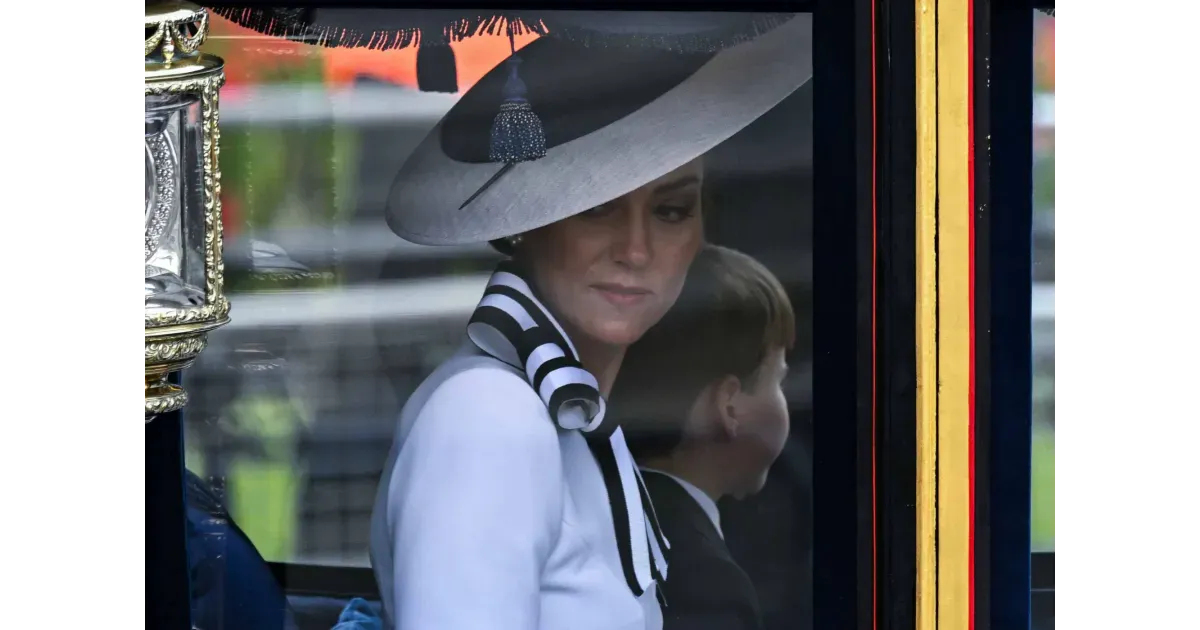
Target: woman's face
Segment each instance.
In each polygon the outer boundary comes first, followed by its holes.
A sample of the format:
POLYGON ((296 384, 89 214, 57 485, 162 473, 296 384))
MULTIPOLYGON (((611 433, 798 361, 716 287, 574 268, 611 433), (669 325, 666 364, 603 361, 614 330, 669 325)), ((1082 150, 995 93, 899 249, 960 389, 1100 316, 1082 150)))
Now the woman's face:
POLYGON ((540 294, 573 337, 580 335, 606 345, 627 346, 635 342, 668 311, 680 294, 689 266, 703 243, 701 200, 702 167, 699 159, 624 196, 596 208, 526 234, 518 254, 527 265, 540 294))

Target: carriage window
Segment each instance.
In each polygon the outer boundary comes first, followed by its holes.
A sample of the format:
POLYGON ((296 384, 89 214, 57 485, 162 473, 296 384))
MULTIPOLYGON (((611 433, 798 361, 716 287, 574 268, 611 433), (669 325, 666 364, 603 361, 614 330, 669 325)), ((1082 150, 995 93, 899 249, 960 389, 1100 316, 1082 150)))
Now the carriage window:
MULTIPOLYGON (((268 562, 351 567, 370 567, 372 514, 403 409, 422 382, 464 346, 466 329, 505 247, 478 238, 474 244, 416 245, 393 234, 387 215, 396 174, 442 118, 515 49, 530 51, 520 70, 531 95, 539 89, 534 45, 554 35, 529 32, 473 35, 430 52, 416 45, 389 50, 325 47, 267 36, 240 23, 229 10, 213 10, 209 51, 224 58, 228 80, 221 94, 221 153, 226 289, 232 304, 231 323, 210 335, 208 348, 185 374, 191 398, 186 414, 187 468, 214 486, 233 518, 268 562), (430 77, 432 63, 450 76, 430 77)), ((636 241, 618 226, 642 206, 661 247, 674 247, 695 207, 703 212, 697 235, 750 256, 781 291, 764 299, 788 302, 795 317, 781 319, 778 303, 760 304, 778 331, 733 333, 770 342, 764 354, 734 367, 713 364, 694 379, 740 371, 752 414, 781 400, 782 425, 745 430, 747 450, 729 455, 741 476, 710 489, 727 549, 753 585, 767 628, 802 628, 811 625, 812 279, 813 81, 800 79, 774 108, 765 106, 734 133, 672 173, 702 168, 702 178, 666 181, 646 199, 600 205, 580 218, 577 227, 636 241), (770 472, 761 478, 748 472, 765 455, 770 472)), ((712 55, 696 53, 666 65, 626 63, 618 78, 636 67, 655 68, 662 92, 690 88, 684 79, 712 55)), ((651 299, 611 283, 596 289, 594 312, 632 312, 651 299)), ((609 410, 616 417, 648 395, 622 386, 619 374, 609 410)), ((541 111, 549 145, 578 130, 560 125, 552 102, 541 111)), ((694 461, 670 462, 667 451, 647 447, 653 462, 683 478, 694 461)), ((742 276, 760 274, 737 259, 722 259, 742 276)), ((627 115, 605 109, 574 126, 627 115)), ((479 152, 473 136, 445 151, 479 152)), ((634 82, 621 94, 649 99, 646 87, 634 82)), ((699 346, 664 338, 662 347, 693 351, 699 346)), ((667 296, 676 290, 668 278, 650 288, 667 296)), ((663 368, 642 353, 643 370, 652 375, 663 368)), ((722 428, 697 418, 696 436, 722 428)), ((573 331, 591 324, 572 320, 573 331)), ((521 178, 520 166, 504 177, 521 178)))

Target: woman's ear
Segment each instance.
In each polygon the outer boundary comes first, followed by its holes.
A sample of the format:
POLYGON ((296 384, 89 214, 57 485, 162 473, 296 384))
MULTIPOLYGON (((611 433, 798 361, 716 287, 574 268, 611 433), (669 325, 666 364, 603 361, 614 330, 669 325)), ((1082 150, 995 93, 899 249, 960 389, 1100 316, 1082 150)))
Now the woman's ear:
POLYGON ((741 390, 741 382, 736 376, 728 375, 715 382, 712 389, 714 408, 716 412, 716 438, 723 442, 729 442, 736 438, 739 430, 740 419, 736 403, 741 390))

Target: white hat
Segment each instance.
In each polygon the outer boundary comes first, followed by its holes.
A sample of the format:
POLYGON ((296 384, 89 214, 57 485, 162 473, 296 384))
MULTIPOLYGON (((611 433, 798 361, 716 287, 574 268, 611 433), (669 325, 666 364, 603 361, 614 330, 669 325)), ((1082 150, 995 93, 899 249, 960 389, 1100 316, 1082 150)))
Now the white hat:
POLYGON ((618 198, 698 158, 760 117, 812 77, 812 16, 799 13, 762 34, 715 52, 678 52, 645 47, 590 46, 566 39, 541 38, 526 46, 507 63, 492 70, 467 91, 407 160, 392 183, 386 214, 389 227, 405 240, 428 245, 452 245, 485 242, 542 227, 618 198))

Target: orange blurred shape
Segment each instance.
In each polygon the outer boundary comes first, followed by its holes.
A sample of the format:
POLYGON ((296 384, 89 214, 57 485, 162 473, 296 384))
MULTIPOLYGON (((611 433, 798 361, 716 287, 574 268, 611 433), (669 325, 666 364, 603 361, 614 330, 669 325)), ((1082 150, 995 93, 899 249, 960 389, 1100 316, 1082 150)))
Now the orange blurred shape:
POLYGON ((222 214, 221 219, 224 238, 231 239, 236 236, 242 231, 243 223, 243 219, 241 208, 240 197, 229 191, 223 191, 220 197, 222 214))
MULTIPOLYGON (((417 87, 416 69, 417 47, 381 51, 364 48, 323 48, 323 56, 326 84, 332 87, 343 87, 351 85, 357 77, 365 76, 403 86, 417 87)), ((450 44, 456 56, 458 84, 460 92, 467 90, 485 74, 510 55, 511 49, 507 35, 478 35, 450 44)), ((515 45, 518 50, 537 38, 533 33, 515 37, 515 45)))
POLYGON ((1035 62, 1035 82, 1041 89, 1053 92, 1055 87, 1055 23, 1054 18, 1046 18, 1038 32, 1035 47, 1037 55, 1035 62))

